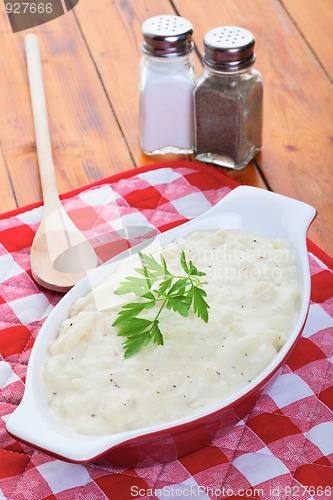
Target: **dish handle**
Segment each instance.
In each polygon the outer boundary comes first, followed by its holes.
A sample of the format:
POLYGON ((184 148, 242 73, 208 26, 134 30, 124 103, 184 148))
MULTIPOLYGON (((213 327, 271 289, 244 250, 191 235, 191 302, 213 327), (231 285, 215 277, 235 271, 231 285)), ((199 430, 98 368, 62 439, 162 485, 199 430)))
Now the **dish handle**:
POLYGON ((308 204, 292 198, 259 188, 250 186, 238 186, 229 193, 213 207, 203 214, 189 223, 196 223, 204 229, 216 229, 216 220, 219 219, 219 226, 223 229, 241 229, 245 228, 249 231, 260 232, 268 236, 275 238, 278 234, 292 243, 299 239, 304 240, 308 228, 316 214, 315 208, 308 204))

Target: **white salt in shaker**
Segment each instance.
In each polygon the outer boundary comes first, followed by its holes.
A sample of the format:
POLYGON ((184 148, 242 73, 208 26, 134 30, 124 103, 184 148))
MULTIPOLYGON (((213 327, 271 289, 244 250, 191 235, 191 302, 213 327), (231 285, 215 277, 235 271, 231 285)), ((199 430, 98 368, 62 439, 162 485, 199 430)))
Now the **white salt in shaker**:
POLYGON ((140 84, 139 88, 140 110, 140 142, 142 151, 149 155, 176 153, 192 153, 194 140, 193 125, 193 93, 195 81, 194 66, 191 52, 193 47, 192 37, 193 29, 192 24, 182 17, 170 15, 161 15, 147 19, 142 26, 143 38, 142 49, 144 54, 141 59, 140 66, 140 84))

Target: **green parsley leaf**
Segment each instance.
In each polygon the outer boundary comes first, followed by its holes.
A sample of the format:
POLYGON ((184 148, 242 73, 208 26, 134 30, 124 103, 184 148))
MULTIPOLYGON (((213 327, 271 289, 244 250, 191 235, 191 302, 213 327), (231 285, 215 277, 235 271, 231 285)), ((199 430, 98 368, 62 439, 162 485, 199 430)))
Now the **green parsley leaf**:
POLYGON ((192 304, 194 312, 197 316, 207 323, 209 306, 204 298, 208 295, 201 286, 208 283, 199 279, 206 274, 198 270, 192 262, 187 263, 184 250, 180 256, 180 264, 186 276, 173 275, 168 269, 164 256, 160 254, 160 263, 151 255, 139 253, 143 266, 134 270, 139 276, 126 277, 115 292, 117 295, 133 293, 141 300, 137 302, 133 301, 123 306, 112 326, 120 327, 118 335, 127 338, 123 345, 125 351, 124 355, 126 359, 137 353, 143 347, 148 345, 151 340, 158 345, 163 345, 164 341, 162 332, 159 326, 159 316, 164 307, 181 315, 187 317, 192 304), (156 307, 156 314, 153 320, 138 317, 141 312, 146 309, 152 309, 156 307))
POLYGON ((202 319, 207 323, 208 321, 208 310, 209 306, 203 297, 207 296, 206 292, 204 290, 197 287, 193 287, 192 291, 193 293, 193 303, 194 311, 197 315, 198 317, 202 319))

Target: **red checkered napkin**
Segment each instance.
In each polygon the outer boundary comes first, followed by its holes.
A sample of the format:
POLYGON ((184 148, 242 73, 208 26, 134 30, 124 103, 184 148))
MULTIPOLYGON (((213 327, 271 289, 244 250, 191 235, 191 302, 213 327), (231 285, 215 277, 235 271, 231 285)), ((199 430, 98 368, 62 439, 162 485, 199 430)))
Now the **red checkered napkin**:
MULTIPOLYGON (((22 399, 27 364, 33 343, 44 320, 61 297, 59 293, 47 291, 36 285, 31 276, 30 265, 30 247, 42 213, 42 208, 37 204, 3 216, 0 221, 0 441, 0 499, 15 500, 77 499, 98 500, 128 500, 137 498, 152 500, 196 498, 202 500, 226 498, 241 499, 333 499, 333 386, 332 382, 333 316, 333 285, 332 260, 310 242, 310 259, 313 287, 309 316, 303 335, 283 371, 274 384, 262 394, 252 412, 233 428, 221 432, 211 443, 200 450, 177 461, 144 469, 121 469, 90 464, 86 465, 69 464, 52 458, 12 439, 6 432, 5 421, 22 399)), ((123 227, 150 228, 163 231, 199 215, 216 203, 237 184, 212 167, 188 162, 172 162, 142 168, 119 174, 87 188, 70 193, 63 197, 64 206, 75 222, 92 242, 102 262, 133 244, 136 236, 125 232, 123 227)))

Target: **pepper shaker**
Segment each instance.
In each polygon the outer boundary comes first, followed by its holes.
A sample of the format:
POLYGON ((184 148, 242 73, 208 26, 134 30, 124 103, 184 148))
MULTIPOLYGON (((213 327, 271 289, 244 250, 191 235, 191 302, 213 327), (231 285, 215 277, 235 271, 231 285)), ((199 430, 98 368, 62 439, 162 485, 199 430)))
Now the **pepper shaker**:
POLYGON ((195 90, 195 118, 196 122, 195 145, 196 159, 235 169, 240 169, 246 166, 260 149, 262 141, 262 120, 263 86, 261 74, 253 67, 255 59, 254 49, 255 41, 253 34, 249 31, 243 28, 231 26, 225 26, 212 29, 204 37, 204 70, 197 82, 195 90))
POLYGON ((194 140, 194 125, 193 96, 195 80, 194 65, 191 52, 193 47, 192 37, 193 29, 192 24, 184 18, 171 15, 160 15, 148 19, 142 24, 143 40, 142 46, 143 54, 140 63, 139 103, 140 107, 140 143, 142 151, 149 155, 172 153, 192 153, 194 140))

